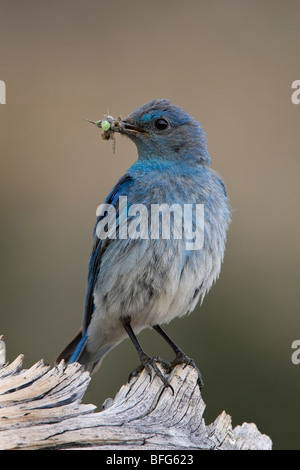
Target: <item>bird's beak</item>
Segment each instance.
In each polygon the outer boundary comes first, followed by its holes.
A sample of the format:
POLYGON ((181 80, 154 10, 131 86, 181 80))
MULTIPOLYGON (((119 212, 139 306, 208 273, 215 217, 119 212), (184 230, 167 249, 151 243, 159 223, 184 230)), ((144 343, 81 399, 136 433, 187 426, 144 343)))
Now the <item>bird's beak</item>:
POLYGON ((147 134, 147 132, 143 129, 139 127, 134 125, 127 119, 122 119, 118 121, 115 121, 113 128, 114 131, 119 132, 122 134, 132 135, 135 134, 147 134))

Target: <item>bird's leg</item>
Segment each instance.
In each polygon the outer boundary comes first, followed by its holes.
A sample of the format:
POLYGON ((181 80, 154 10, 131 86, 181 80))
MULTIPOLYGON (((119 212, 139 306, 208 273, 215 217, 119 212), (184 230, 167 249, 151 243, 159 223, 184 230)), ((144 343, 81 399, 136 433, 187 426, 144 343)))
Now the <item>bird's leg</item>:
POLYGON ((204 385, 202 378, 201 372, 200 371, 196 365, 193 359, 189 358, 174 342, 164 331, 159 325, 154 325, 153 328, 163 337, 173 350, 174 351, 176 355, 175 359, 171 362, 171 366, 173 367, 179 364, 183 364, 190 365, 194 368, 195 368, 198 374, 198 384, 200 388, 201 389, 204 385))
POLYGON ((152 368, 157 376, 160 378, 163 383, 165 387, 170 387, 174 394, 173 388, 168 381, 164 376, 158 367, 156 363, 157 362, 161 363, 167 370, 171 370, 171 366, 168 362, 163 360, 158 357, 151 357, 145 353, 135 335, 132 329, 130 322, 131 321, 130 317, 124 317, 121 321, 128 335, 135 347, 140 358, 142 364, 133 371, 130 375, 129 380, 132 376, 136 376, 144 367, 151 379, 152 375, 152 368))

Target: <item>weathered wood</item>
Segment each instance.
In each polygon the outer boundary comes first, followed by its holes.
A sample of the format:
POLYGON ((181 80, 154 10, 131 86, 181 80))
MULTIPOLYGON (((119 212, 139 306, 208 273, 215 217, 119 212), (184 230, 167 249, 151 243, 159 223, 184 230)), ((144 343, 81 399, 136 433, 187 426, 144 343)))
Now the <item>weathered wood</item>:
POLYGON ((95 412, 95 405, 82 404, 82 399, 90 381, 90 375, 77 363, 66 366, 63 361, 57 366, 52 368, 40 361, 27 370, 22 368, 23 356, 16 358, 14 362, 1 366, 5 360, 4 344, 0 337, 0 449, 110 449, 143 450, 148 449, 179 450, 221 449, 226 450, 254 449, 269 450, 273 444, 269 437, 260 433, 255 424, 245 423, 232 429, 231 417, 223 411, 212 424, 206 426, 203 416, 205 407, 197 383, 198 373, 191 367, 176 366, 168 378, 174 390, 174 396, 171 389, 164 389, 160 380, 156 376, 151 380, 146 372, 142 372, 139 376, 131 379, 130 383, 122 386, 115 398, 106 400, 103 411, 95 412))
POLYGON ((4 341, 2 340, 3 336, 4 335, 0 335, 0 367, 5 364, 6 350, 4 341))

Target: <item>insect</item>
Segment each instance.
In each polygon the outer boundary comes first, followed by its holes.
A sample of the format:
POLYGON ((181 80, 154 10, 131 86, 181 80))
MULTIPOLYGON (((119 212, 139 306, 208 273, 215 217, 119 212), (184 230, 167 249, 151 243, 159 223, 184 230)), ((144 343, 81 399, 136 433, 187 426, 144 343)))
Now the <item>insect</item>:
POLYGON ((115 153, 115 149, 116 143, 114 132, 118 131, 118 127, 120 126, 121 118, 122 117, 115 118, 109 115, 105 115, 105 119, 103 120, 94 121, 84 118, 87 121, 97 126, 97 127, 102 129, 102 139, 105 140, 112 140, 112 145, 113 153, 115 153))

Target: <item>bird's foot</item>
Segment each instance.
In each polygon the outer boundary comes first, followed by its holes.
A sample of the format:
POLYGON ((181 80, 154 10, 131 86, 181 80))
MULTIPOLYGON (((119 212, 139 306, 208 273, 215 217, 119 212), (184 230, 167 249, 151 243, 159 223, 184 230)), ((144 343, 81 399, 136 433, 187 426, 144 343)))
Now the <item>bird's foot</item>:
POLYGON ((197 382, 201 391, 204 385, 201 373, 194 361, 194 360, 187 356, 184 352, 180 350, 176 355, 175 359, 171 362, 171 366, 172 368, 176 366, 176 365, 185 364, 185 366, 188 365, 192 366, 197 372, 198 374, 198 378, 197 382))
POLYGON ((174 395, 174 390, 168 380, 163 374, 157 364, 157 363, 161 364, 168 374, 172 369, 172 365, 167 361, 157 356, 153 357, 148 356, 144 351, 140 356, 142 364, 133 370, 130 375, 128 381, 133 377, 137 377, 144 368, 149 375, 151 380, 153 371, 159 377, 163 384, 165 388, 170 388, 174 395))

